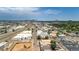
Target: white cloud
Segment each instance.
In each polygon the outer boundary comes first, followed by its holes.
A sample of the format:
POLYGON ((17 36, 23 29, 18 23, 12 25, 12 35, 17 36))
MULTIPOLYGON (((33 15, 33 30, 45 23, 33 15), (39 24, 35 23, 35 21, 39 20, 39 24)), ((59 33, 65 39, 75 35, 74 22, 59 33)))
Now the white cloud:
POLYGON ((9 8, 10 10, 15 11, 21 11, 19 12, 28 11, 35 11, 39 10, 39 8, 35 8, 27 7, 13 7, 9 8))
POLYGON ((2 7, 1 6, 0 11, 6 11, 11 10, 14 11, 12 10, 18 11, 16 10, 20 11, 24 11, 24 10, 28 11, 32 11, 39 10, 39 8, 27 7, 2 7))
POLYGON ((31 8, 31 7, 28 8, 28 7, 0 7, 0 14, 2 16, 5 18, 5 16, 6 16, 6 17, 11 19, 12 18, 12 19, 33 19, 34 18, 34 19, 42 19, 43 20, 43 19, 51 19, 58 17, 57 15, 58 15, 63 12, 61 10, 53 9, 53 8, 47 8, 45 9, 41 7, 40 9, 39 7, 33 7, 31 8), (4 16, 4 14, 6 15, 4 16), (10 16, 12 16, 10 17, 10 16), (6 13, 6 14, 5 13, 6 13), (9 16, 8 16, 9 15, 9 16))
POLYGON ((10 12, 8 8, 6 7, 1 7, 0 10, 0 12, 6 13, 10 12))
POLYGON ((1 9, 0 7, 0 12, 9 13, 22 14, 26 14, 24 13, 29 14, 33 14, 33 11, 38 11, 40 9, 38 8, 33 8, 29 7, 31 8, 26 7, 28 8, 22 7, 23 8, 19 7, 2 7, 1 9))
POLYGON ((57 10, 53 10, 49 9, 44 12, 49 15, 50 14, 56 15, 61 13, 61 11, 57 10))
POLYGON ((40 11, 40 8, 34 7, 2 7, 1 9, 0 7, 0 12, 13 14, 20 15, 24 15, 35 16, 39 16, 52 15, 56 15, 61 13, 62 12, 58 10, 46 9, 42 11, 40 11))

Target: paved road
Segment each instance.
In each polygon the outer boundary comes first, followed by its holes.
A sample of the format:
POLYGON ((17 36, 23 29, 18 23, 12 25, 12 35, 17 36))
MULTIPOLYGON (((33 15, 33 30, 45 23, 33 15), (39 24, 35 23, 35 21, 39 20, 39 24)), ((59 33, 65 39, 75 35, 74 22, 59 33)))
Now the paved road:
POLYGON ((16 35, 26 29, 24 28, 20 29, 16 30, 18 31, 8 33, 0 37, 0 42, 12 39, 15 35, 16 37, 16 35))
POLYGON ((37 29, 35 24, 33 24, 32 27, 33 27, 33 31, 32 36, 33 34, 32 38, 33 42, 33 48, 36 50, 34 51, 39 51, 40 49, 39 45, 39 41, 37 39, 37 29))
POLYGON ((37 35, 37 30, 35 25, 32 27, 34 27, 33 30, 32 36, 33 34, 32 38, 34 42, 34 45, 37 45, 37 37, 36 33, 37 35))

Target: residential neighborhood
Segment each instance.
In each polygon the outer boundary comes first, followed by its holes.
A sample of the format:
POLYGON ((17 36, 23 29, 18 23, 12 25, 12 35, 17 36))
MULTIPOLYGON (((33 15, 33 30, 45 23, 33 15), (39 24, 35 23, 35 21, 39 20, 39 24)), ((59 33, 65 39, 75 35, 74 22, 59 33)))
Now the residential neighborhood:
MULTIPOLYGON (((69 32, 68 33, 66 29, 65 31, 63 30, 61 29, 63 28, 59 28, 55 26, 59 24, 55 24, 54 22, 50 23, 52 22, 45 22, 41 24, 41 22, 35 21, 30 21, 28 22, 24 22, 20 23, 17 25, 16 23, 12 25, 11 24, 7 25, 6 24, 6 28, 7 26, 11 26, 5 30, 8 31, 6 30, 11 30, 6 33, 1 33, 0 36, 0 50, 3 51, 78 51, 79 49, 79 39, 78 34, 74 33, 72 32, 74 31, 69 32)), ((61 22, 59 23, 64 23, 62 22, 61 22)), ((2 25, 1 26, 2 28, 2 25)), ((4 26, 3 27, 4 29, 4 26)))

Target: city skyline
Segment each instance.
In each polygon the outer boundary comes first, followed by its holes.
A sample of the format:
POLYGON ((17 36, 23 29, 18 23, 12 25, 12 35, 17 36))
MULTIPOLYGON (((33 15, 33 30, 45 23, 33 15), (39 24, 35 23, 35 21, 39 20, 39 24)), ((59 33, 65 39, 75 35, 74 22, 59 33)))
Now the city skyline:
POLYGON ((0 20, 31 20, 32 19, 44 21, 52 21, 56 20, 65 21, 69 20, 78 21, 79 19, 78 14, 79 16, 79 8, 77 7, 0 7, 0 20))

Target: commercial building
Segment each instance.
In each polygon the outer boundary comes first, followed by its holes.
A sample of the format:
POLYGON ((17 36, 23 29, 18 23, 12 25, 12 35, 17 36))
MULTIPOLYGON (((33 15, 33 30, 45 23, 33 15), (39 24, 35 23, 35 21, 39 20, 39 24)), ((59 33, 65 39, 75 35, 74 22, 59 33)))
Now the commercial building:
POLYGON ((16 35, 13 39, 14 40, 25 40, 33 38, 32 37, 32 32, 30 31, 25 31, 21 32, 21 33, 16 35))
POLYGON ((37 36, 41 36, 39 37, 44 38, 47 36, 49 36, 47 32, 46 31, 38 30, 37 32, 37 36))
POLYGON ((57 37, 57 31, 52 31, 50 34, 51 37, 57 37))

